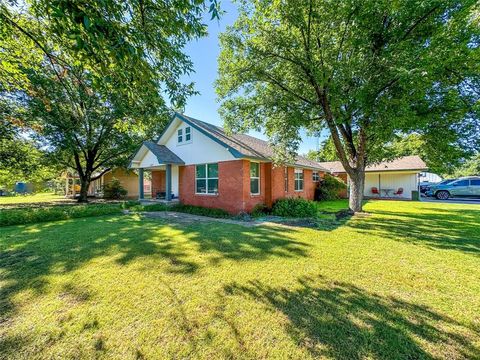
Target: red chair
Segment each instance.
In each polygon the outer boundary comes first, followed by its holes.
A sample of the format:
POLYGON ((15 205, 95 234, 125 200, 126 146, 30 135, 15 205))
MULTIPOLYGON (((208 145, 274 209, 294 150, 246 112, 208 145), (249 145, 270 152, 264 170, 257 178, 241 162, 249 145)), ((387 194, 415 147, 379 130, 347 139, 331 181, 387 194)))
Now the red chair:
POLYGON ((404 190, 404 189, 400 187, 397 191, 393 193, 395 196, 401 196, 403 194, 404 190))
POLYGON ((373 187, 371 189, 372 194, 377 195, 381 196, 380 195, 380 193, 378 189, 379 188, 373 187))

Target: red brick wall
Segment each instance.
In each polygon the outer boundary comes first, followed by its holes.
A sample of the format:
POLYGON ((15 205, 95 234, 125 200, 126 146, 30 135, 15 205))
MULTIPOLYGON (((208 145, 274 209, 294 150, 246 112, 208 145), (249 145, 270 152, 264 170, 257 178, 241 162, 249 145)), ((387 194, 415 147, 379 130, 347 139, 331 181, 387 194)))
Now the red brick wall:
POLYGON ((256 204, 265 204, 270 207, 277 199, 288 197, 302 197, 313 201, 315 184, 312 179, 312 170, 304 170, 304 191, 294 191, 294 168, 289 166, 288 171, 289 179, 288 192, 285 192, 284 185, 284 167, 272 167, 272 163, 260 163, 260 195, 252 195, 250 192, 250 161, 246 160, 233 160, 233 161, 218 162, 219 180, 219 192, 217 195, 195 194, 195 165, 183 166, 179 167, 179 196, 182 203, 191 205, 214 208, 221 208, 233 214, 244 212, 251 212, 256 204))
MULTIPOLYGON (((272 169, 272 187, 272 203, 279 199, 287 197, 302 197, 306 199, 313 200, 314 198, 314 191, 316 184, 312 178, 313 170, 303 169, 304 175, 304 187, 302 191, 294 191, 294 174, 295 168, 291 167, 288 167, 288 190, 289 191, 285 192, 284 177, 285 167, 277 167, 272 169)), ((271 203, 266 205, 271 206, 271 203)))
POLYGON ((213 208, 221 208, 231 213, 235 214, 243 211, 243 199, 244 185, 243 176, 244 168, 242 160, 233 160, 235 161, 218 162, 219 180, 219 192, 217 195, 195 194, 195 165, 183 166, 179 167, 179 197, 181 202, 185 204, 213 208))
POLYGON ((155 198, 157 191, 160 191, 165 192, 166 190, 166 171, 164 170, 155 170, 150 174, 152 175, 151 182, 151 193, 153 198, 155 198))

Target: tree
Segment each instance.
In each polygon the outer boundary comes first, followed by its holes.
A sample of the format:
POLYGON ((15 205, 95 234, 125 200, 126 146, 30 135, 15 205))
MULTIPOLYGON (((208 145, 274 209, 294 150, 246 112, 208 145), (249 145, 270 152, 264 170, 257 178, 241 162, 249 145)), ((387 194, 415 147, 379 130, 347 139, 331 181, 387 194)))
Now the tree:
POLYGON ((0 103, 0 188, 4 189, 12 189, 16 182, 22 181, 39 184, 52 179, 58 174, 58 169, 54 166, 48 164, 46 153, 40 149, 38 144, 34 140, 22 137, 14 126, 6 119, 7 115, 0 103))
POLYGON ((17 115, 21 121, 28 124, 62 164, 77 169, 81 182, 80 201, 87 201, 87 193, 90 182, 114 165, 123 163, 138 142, 164 123, 170 106, 182 108, 188 96, 195 93, 192 83, 183 84, 179 79, 192 71, 192 62, 182 51, 187 41, 207 34, 202 19, 203 12, 209 11, 213 17, 218 16, 217 0, 168 3, 154 0, 136 1, 95 0, 91 1, 33 0, 17 6, 15 1, 11 1, 11 7, 0 3, 0 90, 2 99, 22 109, 17 115))
POLYGON ((476 154, 467 160, 460 166, 455 170, 454 174, 456 177, 467 176, 480 176, 480 153, 476 153, 476 154))
POLYGON ((219 60, 219 76, 216 86, 226 127, 233 131, 264 127, 276 150, 276 162, 283 162, 294 155, 300 141, 299 129, 304 128, 313 132, 328 128, 338 157, 350 178, 350 209, 355 212, 361 211, 366 166, 383 160, 385 147, 400 132, 426 131, 438 138, 453 134, 452 128, 463 122, 475 99, 465 88, 468 79, 478 72, 479 49, 478 2, 471 0, 401 0, 393 3, 387 0, 350 0, 346 1, 314 0, 287 0, 280 2, 253 1, 242 3, 237 21, 221 37, 222 51, 219 60))
POLYGON ((335 146, 331 137, 326 138, 328 139, 323 140, 320 146, 320 150, 311 150, 305 155, 308 159, 319 162, 323 162, 338 161, 338 157, 336 151, 335 146))

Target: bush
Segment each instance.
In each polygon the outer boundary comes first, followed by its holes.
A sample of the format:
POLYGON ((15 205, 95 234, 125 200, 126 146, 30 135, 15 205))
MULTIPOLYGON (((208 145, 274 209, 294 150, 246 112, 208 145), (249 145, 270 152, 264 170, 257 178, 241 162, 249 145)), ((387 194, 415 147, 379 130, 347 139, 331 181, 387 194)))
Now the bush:
POLYGON ((261 217, 267 215, 271 213, 271 209, 269 208, 264 204, 256 204, 251 213, 251 216, 254 217, 261 217))
POLYGON ((106 199, 124 199, 127 194, 127 190, 123 188, 123 187, 118 179, 114 178, 112 178, 112 180, 107 183, 103 186, 103 197, 106 199))
POLYGON ((207 208, 196 206, 180 204, 176 204, 168 207, 167 210, 181 212, 196 215, 206 216, 216 218, 227 218, 231 217, 229 213, 223 209, 211 208, 207 208))
POLYGON ((75 218, 88 217, 115 214, 120 214, 122 210, 120 204, 103 204, 99 205, 81 205, 59 206, 44 207, 11 209, 3 209, 0 212, 0 227, 14 225, 26 224, 51 221, 65 220, 75 218))
POLYGON ((317 209, 316 204, 312 201, 307 200, 302 198, 285 198, 277 201, 273 206, 272 210, 272 214, 276 216, 287 217, 296 217, 300 218, 317 217, 317 209))
POLYGON ((314 199, 318 201, 321 200, 334 200, 340 198, 339 194, 342 190, 346 189, 346 184, 342 181, 336 177, 332 176, 326 173, 325 176, 316 188, 315 191, 314 199))

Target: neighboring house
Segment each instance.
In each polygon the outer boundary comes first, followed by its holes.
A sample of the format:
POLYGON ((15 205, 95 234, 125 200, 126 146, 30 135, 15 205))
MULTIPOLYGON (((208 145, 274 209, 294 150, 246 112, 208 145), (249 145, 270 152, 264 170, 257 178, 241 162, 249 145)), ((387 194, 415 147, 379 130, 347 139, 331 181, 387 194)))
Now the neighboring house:
MULTIPOLYGON (((139 198, 138 181, 138 175, 132 170, 120 168, 115 168, 115 169, 108 171, 99 178, 91 182, 88 191, 88 196, 97 197, 102 195, 103 186, 114 178, 118 179, 123 187, 127 190, 127 198, 139 198)), ((70 197, 75 197, 80 191, 80 179, 76 173, 67 172, 64 174, 65 182, 65 196, 70 197)), ((150 189, 149 181, 145 181, 145 188, 150 189)), ((96 177, 96 174, 92 175, 96 177)))
POLYGON ((275 167, 272 163, 273 150, 265 141, 243 134, 227 135, 222 128, 180 114, 176 114, 163 133, 154 141, 145 141, 132 158, 130 167, 139 171, 139 197, 144 199, 143 182, 145 169, 151 172, 152 187, 151 192, 153 198, 178 199, 185 204, 224 209, 231 213, 250 212, 258 203, 270 206, 278 199, 288 197, 301 197, 313 200, 316 183, 326 170, 316 162, 298 156, 295 162, 284 167, 275 167))
MULTIPOLYGON (((426 171, 427 167, 423 160, 418 156, 408 156, 366 167, 364 196, 369 197, 396 197, 406 199, 412 199, 412 191, 418 190, 420 174, 426 171), (379 194, 373 192, 374 187, 378 190, 379 194), (404 189, 400 195, 398 189, 404 189)), ((342 165, 338 160, 333 162, 320 162, 321 166, 329 170, 332 174, 341 178, 348 183, 348 177, 342 165)))

